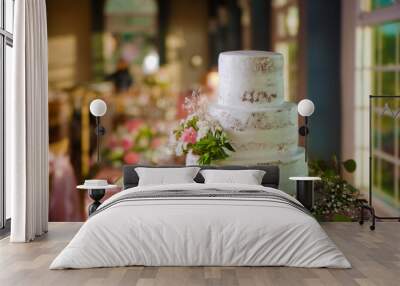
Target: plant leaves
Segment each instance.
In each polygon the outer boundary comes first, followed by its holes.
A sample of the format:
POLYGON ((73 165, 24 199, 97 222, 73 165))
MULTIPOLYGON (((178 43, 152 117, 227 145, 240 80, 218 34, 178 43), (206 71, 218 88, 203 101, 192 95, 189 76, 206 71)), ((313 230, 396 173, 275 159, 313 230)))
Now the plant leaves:
POLYGON ((347 172, 352 173, 355 171, 357 166, 355 160, 351 159, 349 159, 343 162, 342 163, 344 168, 347 172))
POLYGON ((224 147, 230 151, 235 152, 235 151, 231 144, 227 142, 224 144, 224 147))

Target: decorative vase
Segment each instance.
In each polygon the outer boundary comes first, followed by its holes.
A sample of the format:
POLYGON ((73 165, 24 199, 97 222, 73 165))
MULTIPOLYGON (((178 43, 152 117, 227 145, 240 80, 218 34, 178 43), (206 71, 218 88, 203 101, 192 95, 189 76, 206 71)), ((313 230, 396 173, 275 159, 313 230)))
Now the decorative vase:
POLYGON ((199 165, 198 161, 200 157, 199 155, 196 155, 191 152, 193 151, 189 151, 186 156, 186 166, 195 165, 199 165))

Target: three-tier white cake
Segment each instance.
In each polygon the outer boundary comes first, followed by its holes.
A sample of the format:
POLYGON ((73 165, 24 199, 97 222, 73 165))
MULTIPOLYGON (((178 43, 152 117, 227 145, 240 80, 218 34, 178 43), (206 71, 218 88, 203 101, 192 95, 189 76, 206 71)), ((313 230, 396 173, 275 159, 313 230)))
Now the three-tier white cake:
POLYGON ((236 151, 226 160, 219 162, 220 164, 239 165, 262 164, 272 164, 280 166, 280 188, 289 193, 294 193, 295 187, 288 177, 308 174, 305 162, 304 148, 298 146, 298 136, 297 105, 293 103, 284 101, 283 74, 283 56, 279 53, 259 51, 232 51, 219 54, 219 87, 218 102, 210 107, 210 114, 217 119, 228 134, 236 151))

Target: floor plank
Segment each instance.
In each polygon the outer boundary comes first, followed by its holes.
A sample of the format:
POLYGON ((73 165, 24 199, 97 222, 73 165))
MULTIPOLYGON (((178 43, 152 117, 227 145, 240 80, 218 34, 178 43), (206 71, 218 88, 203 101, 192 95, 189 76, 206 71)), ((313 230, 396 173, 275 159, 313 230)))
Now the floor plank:
POLYGON ((0 285, 5 286, 30 285, 86 285, 125 285, 148 286, 218 286, 222 285, 233 286, 300 285, 310 286, 327 285, 344 285, 355 286, 359 285, 388 286, 400 285, 400 224, 396 222, 384 222, 377 225, 376 231, 372 232, 368 229, 368 225, 360 226, 356 223, 324 223, 323 227, 332 239, 345 254, 352 264, 353 268, 348 270, 338 269, 314 269, 278 267, 128 267, 76 270, 67 270, 49 271, 48 267, 57 254, 63 249, 80 227, 82 223, 50 223, 49 233, 31 243, 25 244, 10 244, 8 238, 0 240, 0 285))

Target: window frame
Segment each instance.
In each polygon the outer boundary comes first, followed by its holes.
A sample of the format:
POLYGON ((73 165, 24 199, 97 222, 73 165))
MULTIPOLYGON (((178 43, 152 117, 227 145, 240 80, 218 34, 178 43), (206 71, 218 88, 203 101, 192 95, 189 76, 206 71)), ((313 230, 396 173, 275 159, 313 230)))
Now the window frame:
MULTIPOLYGON (((367 123, 363 122, 365 118, 365 114, 369 109, 369 94, 363 94, 369 91, 363 88, 365 82, 364 79, 365 70, 369 70, 365 65, 363 54, 365 52, 358 45, 365 45, 365 32, 359 32, 368 27, 372 27, 400 20, 400 1, 394 1, 392 5, 374 10, 370 11, 365 11, 361 9, 362 0, 352 1, 342 0, 342 76, 342 105, 344 109, 342 121, 342 158, 355 158, 358 164, 355 176, 349 176, 346 178, 350 180, 365 193, 368 189, 369 175, 369 141, 362 138, 369 138, 369 127, 367 123), (362 58, 362 62, 359 61, 358 58, 362 58)), ((379 71, 388 69, 398 71, 399 65, 393 65, 389 67, 379 67, 379 71)), ((375 70, 372 66, 370 70, 375 70)))
MULTIPOLYGON (((7 31, 6 22, 6 0, 0 0, 0 4, 1 8, 0 13, 1 13, 0 30, 0 64, 1 62, 0 71, 0 236, 8 232, 10 227, 10 219, 7 219, 6 214, 6 200, 5 177, 5 110, 6 88, 6 83, 5 79, 6 75, 6 56, 7 58, 6 52, 7 46, 13 48, 13 34, 7 31)), ((12 2, 13 7, 12 12, 14 13, 15 0, 8 0, 12 2)), ((14 15, 12 15, 12 16, 14 20, 14 15)))

